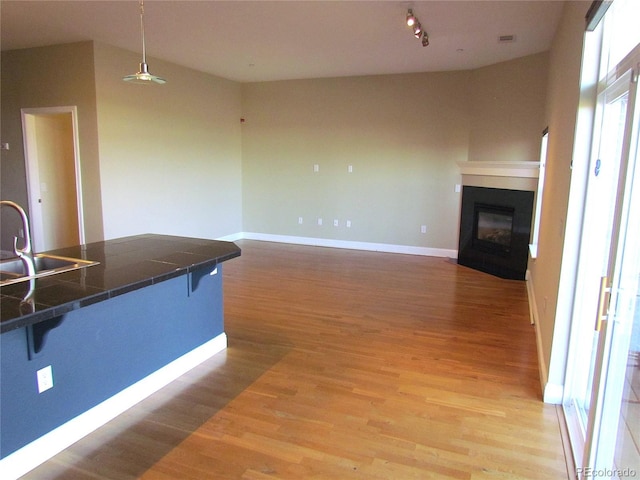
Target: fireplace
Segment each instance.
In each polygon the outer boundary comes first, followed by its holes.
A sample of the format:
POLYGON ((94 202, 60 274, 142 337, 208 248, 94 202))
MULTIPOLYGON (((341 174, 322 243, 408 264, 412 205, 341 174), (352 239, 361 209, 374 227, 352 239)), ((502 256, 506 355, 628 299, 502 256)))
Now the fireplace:
POLYGON ((474 206, 474 216, 472 244, 475 248, 497 254, 506 254, 510 253, 513 236, 513 220, 514 208, 476 203, 474 206))
POLYGON ((502 278, 524 280, 526 274, 534 199, 534 191, 515 190, 468 186, 463 186, 458 257, 458 263, 502 278))

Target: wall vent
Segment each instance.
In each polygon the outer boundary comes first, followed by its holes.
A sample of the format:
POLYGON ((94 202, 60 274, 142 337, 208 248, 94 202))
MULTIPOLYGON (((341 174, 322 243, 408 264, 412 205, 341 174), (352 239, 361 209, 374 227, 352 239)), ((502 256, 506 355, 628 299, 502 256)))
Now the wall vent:
POLYGON ((515 35, 511 34, 512 35, 500 35, 498 38, 498 42, 501 43, 511 43, 515 42, 516 38, 515 35))

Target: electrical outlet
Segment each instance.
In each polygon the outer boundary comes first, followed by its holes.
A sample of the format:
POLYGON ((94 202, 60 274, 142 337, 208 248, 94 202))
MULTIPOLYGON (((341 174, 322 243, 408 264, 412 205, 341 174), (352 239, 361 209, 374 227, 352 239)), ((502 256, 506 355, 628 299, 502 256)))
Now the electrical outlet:
POLYGON ((351 228, 351 221, 349 220, 347 220, 345 226, 346 224, 346 228, 351 228))
POLYGON ((37 380, 38 392, 41 393, 53 387, 53 380, 52 369, 51 365, 43 368, 37 371, 37 380))
POLYGON ((319 172, 319 164, 314 164, 313 169, 313 170, 315 173, 319 172))
POLYGON ((426 225, 422 225, 421 228, 421 233, 425 234, 427 231, 427 227, 426 225))
POLYGON ((322 218, 318 218, 317 221, 318 226, 322 226, 323 222, 323 219, 322 218))
POLYGON ((303 217, 298 217, 298 224, 303 224, 303 217))
POLYGON ((348 173, 353 173, 353 167, 352 165, 348 165, 348 173))
POLYGON ((339 221, 338 219, 334 219, 333 225, 335 226, 333 227, 339 227, 339 221))

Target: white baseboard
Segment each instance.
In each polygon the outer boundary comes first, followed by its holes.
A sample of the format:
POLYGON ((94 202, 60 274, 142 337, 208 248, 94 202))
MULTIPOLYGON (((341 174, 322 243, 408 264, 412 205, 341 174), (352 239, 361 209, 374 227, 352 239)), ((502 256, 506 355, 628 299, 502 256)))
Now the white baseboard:
POLYGON ((563 403, 564 390, 564 386, 547 382, 544 386, 543 393, 543 399, 544 403, 559 405, 563 403))
POLYGON ((225 241, 229 241, 233 242, 234 241, 243 239, 243 232, 239 232, 237 233, 228 235, 221 237, 216 238, 216 240, 225 241))
POLYGON ((530 273, 527 269, 526 278, 526 282, 529 305, 531 324, 535 327, 539 373, 544 402, 551 404, 561 404, 563 399, 563 385, 554 384, 548 383, 548 373, 547 368, 544 362, 544 353, 542 347, 542 342, 539 324, 539 317, 533 284, 530 277, 530 273))
POLYGON ((0 460, 0 479, 16 479, 43 463, 82 438, 94 431, 125 411, 216 354, 226 349, 227 345, 227 334, 223 333, 189 352, 106 400, 25 446, 0 460))
POLYGON ((346 249, 417 255, 453 258, 457 258, 457 250, 389 244, 330 239, 270 234, 249 232, 242 232, 225 237, 220 239, 233 241, 243 239, 266 241, 273 242, 346 249))
POLYGON ((537 325, 538 316, 537 309, 537 305, 535 302, 535 297, 532 283, 531 278, 531 274, 529 269, 527 269, 525 275, 525 279, 528 297, 529 307, 530 321, 531 325, 537 325))

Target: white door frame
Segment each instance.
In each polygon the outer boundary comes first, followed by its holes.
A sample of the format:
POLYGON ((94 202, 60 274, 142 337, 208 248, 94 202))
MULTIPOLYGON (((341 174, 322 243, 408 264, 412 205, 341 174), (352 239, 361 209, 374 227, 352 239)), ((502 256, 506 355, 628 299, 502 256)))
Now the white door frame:
POLYGON ((70 113, 72 123, 76 194, 79 236, 78 240, 80 244, 85 244, 81 167, 79 151, 77 114, 77 106, 61 106, 57 107, 23 108, 21 112, 25 158, 25 167, 28 199, 31 224, 31 233, 35 252, 44 250, 43 224, 37 150, 34 125, 35 125, 35 116, 40 115, 62 114, 70 113))

